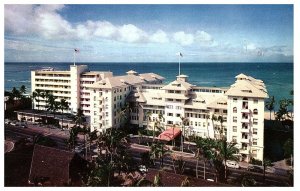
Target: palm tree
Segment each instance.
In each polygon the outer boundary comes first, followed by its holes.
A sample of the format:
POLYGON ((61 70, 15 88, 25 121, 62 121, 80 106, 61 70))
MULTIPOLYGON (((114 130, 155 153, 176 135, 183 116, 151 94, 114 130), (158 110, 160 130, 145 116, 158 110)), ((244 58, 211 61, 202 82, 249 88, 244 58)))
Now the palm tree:
POLYGON ((218 150, 217 157, 220 161, 224 162, 225 172, 225 181, 227 178, 227 166, 226 164, 227 160, 232 160, 237 161, 238 159, 238 157, 234 154, 238 153, 238 149, 235 147, 236 143, 230 142, 232 143, 228 143, 226 140, 226 138, 225 138, 218 141, 217 150, 218 150))
POLYGON ((198 166, 200 157, 200 153, 203 155, 204 159, 204 179, 206 179, 206 164, 207 160, 213 159, 214 157, 214 150, 215 142, 214 140, 209 138, 205 139, 201 137, 197 137, 197 138, 195 141, 197 150, 196 159, 197 157, 196 170, 196 176, 198 179, 198 166))
POLYGON ((205 115, 206 120, 207 134, 207 138, 209 138, 209 132, 208 119, 210 119, 210 115, 208 114, 205 115))
POLYGON ((223 124, 224 120, 223 116, 218 116, 218 119, 216 119, 220 122, 221 128, 220 132, 221 136, 221 139, 223 139, 225 135, 224 134, 224 129, 223 124))
POLYGON ((212 125, 214 133, 214 139, 216 134, 215 131, 214 121, 217 121, 217 117, 213 114, 212 113, 211 122, 212 120, 212 125))
POLYGON ((154 143, 155 133, 156 128, 159 132, 160 131, 164 128, 161 126, 161 121, 163 117, 160 113, 158 119, 156 119, 154 124, 153 127, 153 138, 152 143, 154 143))
POLYGON ((40 97, 41 98, 43 93, 42 90, 38 89, 36 89, 33 93, 33 97, 34 97, 36 102, 38 103, 37 108, 38 106, 38 110, 40 110, 40 107, 39 102, 41 101, 40 97))
POLYGON ((170 153, 170 152, 167 148, 166 150, 166 145, 164 143, 160 142, 157 143, 153 144, 152 143, 150 150, 150 157, 152 160, 159 159, 160 159, 160 165, 162 168, 163 164, 164 160, 163 160, 165 156, 166 155, 170 153))
MULTIPOLYGON (((146 128, 148 131, 149 125, 149 121, 151 121, 150 117, 151 117, 152 114, 149 109, 146 113, 147 127, 146 128)), ((149 134, 148 132, 147 134, 149 134)))
POLYGON ((275 98, 276 97, 272 96, 266 101, 265 107, 270 111, 270 121, 271 119, 271 113, 273 109, 274 111, 275 105, 275 98))
POLYGON ((77 112, 75 116, 75 124, 79 126, 79 128, 84 121, 85 121, 85 117, 83 113, 83 110, 79 108, 78 107, 77 112))
POLYGON ((17 99, 18 100, 21 96, 21 94, 19 90, 17 90, 14 86, 9 97, 9 102, 13 103, 14 106, 15 104, 15 99, 17 99))
POLYGON ((181 152, 183 152, 184 139, 183 141, 183 138, 185 137, 183 137, 185 133, 185 125, 186 127, 189 123, 189 122, 188 118, 182 116, 180 117, 182 121, 181 132, 181 152))
POLYGON ((22 85, 19 90, 19 92, 22 94, 20 95, 24 95, 26 93, 26 89, 25 85, 22 85))
POLYGON ((61 111, 62 123, 62 129, 63 127, 63 116, 64 118, 63 112, 64 110, 68 110, 69 108, 69 104, 65 99, 61 99, 59 105, 61 107, 59 107, 61 111))

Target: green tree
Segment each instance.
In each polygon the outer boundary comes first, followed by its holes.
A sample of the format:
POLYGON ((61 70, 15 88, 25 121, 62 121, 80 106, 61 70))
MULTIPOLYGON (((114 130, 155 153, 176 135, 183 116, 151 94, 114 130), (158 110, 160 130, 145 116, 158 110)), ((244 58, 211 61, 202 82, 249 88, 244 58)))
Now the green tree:
POLYGON ((189 124, 189 119, 185 117, 181 116, 182 123, 181 128, 181 152, 183 152, 184 142, 185 127, 186 126, 189 124))
POLYGON ((40 104, 39 104, 41 100, 43 92, 41 91, 43 90, 37 89, 32 93, 32 96, 37 103, 37 107, 39 111, 40 109, 40 104))
POLYGON ((159 159, 160 161, 160 166, 163 167, 164 159, 164 157, 168 154, 172 152, 168 149, 167 149, 165 144, 161 142, 157 142, 159 143, 155 143, 151 145, 150 150, 150 157, 152 160, 159 159))
POLYGON ((237 161, 238 159, 238 158, 235 154, 239 153, 238 152, 238 149, 234 146, 237 144, 232 142, 230 143, 229 143, 225 140, 227 139, 222 139, 218 141, 217 148, 217 160, 221 161, 223 165, 224 162, 225 172, 225 173, 224 177, 226 181, 227 179, 227 166, 226 164, 227 160, 232 160, 237 161))
POLYGON ((59 107, 61 111, 62 125, 62 129, 63 127, 63 122, 64 114, 63 113, 64 111, 69 109, 69 104, 65 99, 61 99, 59 105, 59 107))
POLYGON ((214 139, 216 134, 215 132, 217 130, 215 128, 214 121, 217 121, 217 117, 213 114, 212 113, 211 122, 212 120, 212 125, 214 133, 214 139))
POLYGON ((276 103, 275 101, 275 97, 273 96, 271 96, 266 102, 265 106, 267 110, 268 109, 270 112, 270 121, 271 119, 271 112, 274 110, 275 106, 275 102, 276 103))
POLYGON ((80 127, 83 123, 84 121, 85 123, 85 117, 83 113, 83 110, 79 108, 78 107, 77 112, 74 119, 75 120, 75 124, 79 126, 80 127))
POLYGON ((223 125, 224 120, 223 116, 218 116, 217 120, 220 122, 221 127, 220 132, 219 132, 221 136, 220 137, 221 139, 225 138, 225 129, 223 125))

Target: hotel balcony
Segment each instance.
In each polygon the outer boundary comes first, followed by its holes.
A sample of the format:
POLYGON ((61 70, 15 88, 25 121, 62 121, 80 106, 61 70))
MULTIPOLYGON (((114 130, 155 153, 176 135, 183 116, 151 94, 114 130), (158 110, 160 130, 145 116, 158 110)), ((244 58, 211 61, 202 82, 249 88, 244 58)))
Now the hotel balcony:
POLYGON ((245 117, 242 117, 241 120, 242 123, 250 123, 250 118, 248 117, 249 118, 245 117))
POLYGON ((249 143, 249 139, 248 138, 244 138, 242 137, 240 141, 242 143, 249 143))
POLYGON ((241 112, 244 113, 250 113, 250 109, 247 107, 242 107, 241 112))
POLYGON ((250 133, 250 129, 248 128, 241 128, 241 132, 244 133, 250 133))
POLYGON ((240 150, 240 154, 249 154, 249 151, 248 147, 242 148, 244 147, 240 148, 239 152, 240 150))

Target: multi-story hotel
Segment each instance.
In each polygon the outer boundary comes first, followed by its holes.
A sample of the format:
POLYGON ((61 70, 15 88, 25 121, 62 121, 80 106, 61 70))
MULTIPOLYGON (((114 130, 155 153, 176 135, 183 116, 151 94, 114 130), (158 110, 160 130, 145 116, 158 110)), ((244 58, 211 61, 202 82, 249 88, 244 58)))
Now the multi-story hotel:
MULTIPOLYGON (((79 108, 83 109, 84 113, 90 117, 90 123, 91 131, 95 130, 102 131, 112 127, 119 127, 121 123, 120 109, 124 107, 127 102, 131 106, 130 119, 131 124, 140 127, 152 129, 155 122, 159 120, 163 127, 174 126, 183 126, 183 120, 187 119, 188 123, 184 124, 184 136, 194 134, 202 137, 219 138, 226 135, 228 141, 236 142, 243 160, 249 161, 251 157, 261 160, 263 159, 264 137, 264 100, 268 95, 263 81, 252 78, 243 74, 236 76, 236 82, 228 88, 206 87, 201 87, 190 84, 186 75, 180 75, 172 82, 168 84, 163 84, 164 78, 154 73, 139 74, 132 70, 127 72, 127 75, 119 76, 113 76, 111 72, 89 72, 87 66, 71 66, 70 71, 32 71, 32 92, 36 89, 49 90, 59 99, 63 98, 69 101, 71 110, 75 111, 79 108)), ((43 103, 38 103, 43 106, 43 103)))

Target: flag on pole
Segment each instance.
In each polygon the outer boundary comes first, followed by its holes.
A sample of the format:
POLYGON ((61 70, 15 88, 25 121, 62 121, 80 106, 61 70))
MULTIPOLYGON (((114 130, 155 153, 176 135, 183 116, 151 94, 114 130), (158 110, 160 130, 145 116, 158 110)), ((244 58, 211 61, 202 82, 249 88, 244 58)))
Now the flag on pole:
POLYGON ((75 53, 79 53, 79 49, 76 48, 74 49, 75 53))
POLYGON ((177 55, 181 57, 183 57, 183 54, 180 52, 178 52, 177 55))

